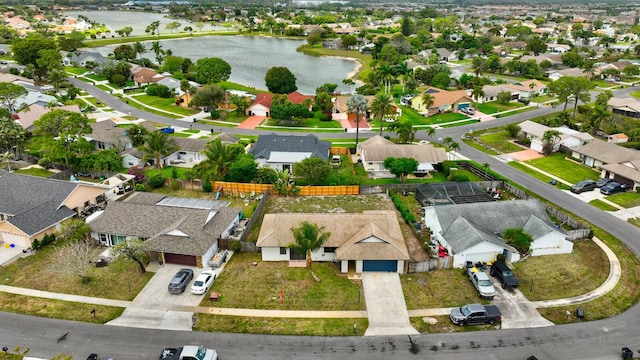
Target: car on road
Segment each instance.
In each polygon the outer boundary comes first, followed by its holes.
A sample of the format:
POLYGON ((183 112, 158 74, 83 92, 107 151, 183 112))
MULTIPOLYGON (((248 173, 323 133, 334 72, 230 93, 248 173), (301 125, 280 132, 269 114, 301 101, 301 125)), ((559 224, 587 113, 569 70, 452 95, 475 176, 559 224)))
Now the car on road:
POLYGON ((178 271, 174 276, 170 282, 168 286, 168 291, 173 294, 178 294, 183 293, 190 282, 193 278, 194 274, 193 270, 187 268, 183 268, 178 271))
POLYGON ((616 182, 612 181, 607 184, 600 189, 600 192, 605 195, 610 195, 618 193, 627 191, 631 187, 627 184, 623 184, 616 182))
POLYGON ((594 190, 597 186, 596 181, 587 179, 588 180, 583 180, 571 186, 570 191, 577 194, 584 192, 594 190))
POLYGON ((596 181, 596 186, 597 188, 601 188, 614 180, 607 178, 603 178, 596 181))
POLYGON ((175 133, 175 129, 171 127, 164 127, 160 129, 161 132, 167 134, 171 134, 175 133))
POLYGON ((211 287, 215 281, 217 277, 214 271, 207 270, 202 272, 195 280, 191 288, 191 293, 199 295, 205 294, 211 287))

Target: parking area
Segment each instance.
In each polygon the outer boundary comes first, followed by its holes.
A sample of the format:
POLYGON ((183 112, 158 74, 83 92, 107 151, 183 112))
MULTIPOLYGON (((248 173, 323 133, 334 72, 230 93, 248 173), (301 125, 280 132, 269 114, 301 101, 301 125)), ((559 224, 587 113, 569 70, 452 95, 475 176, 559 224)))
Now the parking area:
POLYGON ((537 310, 519 289, 511 290, 506 290, 502 288, 495 278, 491 277, 496 291, 496 295, 491 303, 497 305, 502 314, 502 329, 526 328, 552 326, 554 324, 540 315, 537 310))

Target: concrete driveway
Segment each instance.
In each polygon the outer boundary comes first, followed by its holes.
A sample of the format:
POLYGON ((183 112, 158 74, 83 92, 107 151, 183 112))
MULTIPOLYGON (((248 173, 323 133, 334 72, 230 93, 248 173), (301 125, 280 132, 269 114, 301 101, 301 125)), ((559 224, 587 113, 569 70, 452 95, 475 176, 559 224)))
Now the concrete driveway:
POLYGON ((194 279, 203 269, 181 265, 165 264, 160 266, 152 278, 132 302, 131 306, 126 309, 120 317, 107 323, 109 325, 124 326, 144 328, 178 330, 185 330, 190 331, 192 327, 192 312, 174 311, 182 306, 197 306, 205 295, 194 295, 190 293, 190 287, 194 280, 192 280, 183 294, 170 294, 167 288, 171 279, 180 268, 191 268, 194 272, 194 279))
POLYGON ((409 317, 398 273, 370 272, 363 272, 362 277, 364 296, 366 303, 369 325, 364 336, 395 335, 415 335, 420 334, 410 324, 409 317))
POLYGON ((496 291, 496 295, 492 303, 498 306, 502 313, 502 329, 526 328, 552 326, 554 324, 540 315, 537 310, 519 289, 511 290, 504 290, 496 280, 492 278, 496 291))

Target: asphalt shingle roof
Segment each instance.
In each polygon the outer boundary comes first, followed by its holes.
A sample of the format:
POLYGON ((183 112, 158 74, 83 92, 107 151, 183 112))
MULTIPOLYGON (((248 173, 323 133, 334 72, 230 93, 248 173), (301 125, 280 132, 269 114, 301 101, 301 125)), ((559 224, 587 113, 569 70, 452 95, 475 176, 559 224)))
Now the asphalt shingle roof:
POLYGON ((573 147, 572 151, 582 154, 597 160, 601 161, 605 164, 618 163, 635 160, 640 160, 640 151, 619 146, 615 144, 606 142, 598 139, 595 139, 584 145, 573 147))
POLYGON ((295 153, 302 152, 311 153, 311 157, 318 157, 325 161, 328 161, 329 152, 331 145, 329 142, 321 140, 311 134, 305 136, 287 135, 278 135, 274 133, 259 136, 257 141, 249 151, 255 158, 264 158, 269 159, 272 152, 286 152, 295 153))

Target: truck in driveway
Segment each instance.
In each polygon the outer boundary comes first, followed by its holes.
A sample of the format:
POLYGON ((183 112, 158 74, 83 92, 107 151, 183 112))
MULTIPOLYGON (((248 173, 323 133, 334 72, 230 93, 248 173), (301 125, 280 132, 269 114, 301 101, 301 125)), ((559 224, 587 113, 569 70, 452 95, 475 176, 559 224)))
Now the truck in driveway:
POLYGON ((175 348, 164 348, 160 355, 159 360, 217 360, 218 358, 216 350, 208 349, 201 345, 200 346, 194 345, 187 345, 187 346, 175 348))
POLYGON ((467 325, 475 325, 488 324, 493 325, 501 321, 501 313, 497 306, 493 305, 469 304, 458 308, 451 309, 450 318, 453 323, 460 326, 467 325))
POLYGON ((503 289, 509 289, 518 287, 518 281, 510 269, 505 262, 501 261, 495 261, 491 266, 490 270, 490 274, 495 277, 499 280, 503 289))
POLYGON ((481 298, 493 299, 495 295, 495 287, 494 289, 491 279, 487 275, 487 274, 475 267, 469 267, 467 270, 468 275, 471 282, 477 290, 478 294, 481 298))

